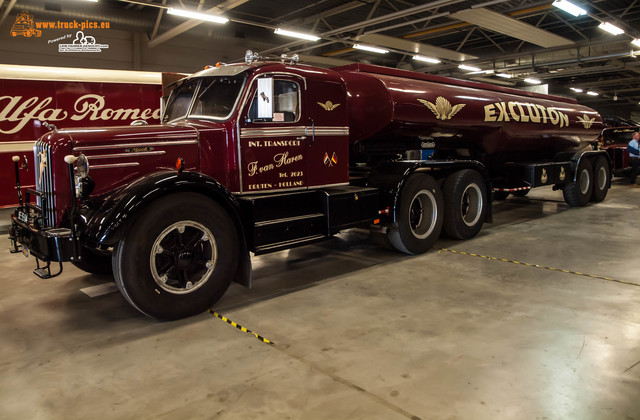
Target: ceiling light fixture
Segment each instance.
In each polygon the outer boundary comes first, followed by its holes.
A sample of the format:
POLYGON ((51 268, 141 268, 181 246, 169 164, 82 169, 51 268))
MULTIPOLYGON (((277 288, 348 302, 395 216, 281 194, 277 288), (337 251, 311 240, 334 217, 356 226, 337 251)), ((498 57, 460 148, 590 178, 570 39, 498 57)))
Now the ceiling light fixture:
POLYGON ((640 38, 637 38, 632 41, 631 40, 631 44, 636 46, 639 47, 640 47, 640 38))
POLYGON ((509 79, 513 77, 511 74, 503 73, 496 73, 496 76, 503 78, 509 79))
POLYGON ((624 30, 608 22, 603 22, 597 27, 611 34, 616 35, 625 34, 624 30))
POLYGON ((292 37, 303 39, 311 41, 317 41, 321 38, 320 37, 310 34, 286 30, 284 29, 278 28, 273 32, 276 34, 292 37))
POLYGON ((583 15, 587 15, 587 11, 584 9, 574 4, 567 0, 557 0, 552 3, 552 5, 566 12, 571 14, 576 17, 583 15))
POLYGON ((439 60, 434 58, 418 55, 414 55, 413 58, 414 60, 421 61, 433 64, 439 64, 442 62, 439 60))
POLYGON ((589 91, 588 90, 587 95, 594 96, 599 96, 599 93, 593 91, 589 91))
POLYGON ((526 78, 525 77, 524 82, 532 84, 540 84, 542 83, 541 80, 534 78, 526 78))
POLYGON ((583 91, 583 89, 579 88, 572 87, 569 89, 577 93, 582 93, 583 91))
POLYGON ((373 52, 381 54, 385 54, 389 52, 388 50, 380 48, 365 45, 359 44, 355 44, 353 47, 356 49, 358 49, 366 51, 373 52))
POLYGON ((168 14, 180 16, 198 20, 206 21, 223 24, 228 22, 230 20, 218 15, 214 15, 184 10, 183 9, 169 8, 167 11, 168 14))
POLYGON ((482 71, 480 68, 462 64, 458 66, 459 69, 467 71, 478 72, 482 71))

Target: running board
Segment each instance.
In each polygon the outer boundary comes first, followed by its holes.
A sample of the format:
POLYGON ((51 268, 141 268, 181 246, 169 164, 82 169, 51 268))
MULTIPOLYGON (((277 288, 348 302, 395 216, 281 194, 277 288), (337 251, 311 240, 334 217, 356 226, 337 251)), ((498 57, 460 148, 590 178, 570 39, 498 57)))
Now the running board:
POLYGON ((327 238, 327 236, 319 234, 321 235, 314 235, 306 237, 294 239, 277 243, 269 244, 255 247, 254 255, 259 255, 278 251, 292 248, 318 242, 327 238))

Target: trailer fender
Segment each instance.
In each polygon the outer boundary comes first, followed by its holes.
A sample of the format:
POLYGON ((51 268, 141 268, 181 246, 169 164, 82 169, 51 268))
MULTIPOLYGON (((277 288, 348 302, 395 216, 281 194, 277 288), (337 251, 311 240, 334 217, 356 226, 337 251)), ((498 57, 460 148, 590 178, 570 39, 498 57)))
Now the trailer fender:
MULTIPOLYGON (((480 173, 485 183, 487 192, 491 191, 491 181, 486 167, 480 162, 472 160, 433 161, 428 160, 424 161, 407 161, 385 162, 377 166, 368 177, 367 186, 380 189, 382 207, 388 206, 390 210, 389 214, 390 220, 385 220, 394 224, 397 220, 397 214, 401 191, 410 176, 415 173, 423 173, 431 176, 442 184, 448 175, 462 169, 473 169, 480 173)), ((492 223, 492 206, 488 204, 485 222, 492 223)), ((491 204, 492 196, 488 192, 487 202, 491 204)))
POLYGON ((250 288, 251 284, 251 263, 247 246, 241 210, 237 200, 223 185, 214 179, 205 175, 193 172, 160 171, 146 176, 114 192, 92 213, 86 224, 86 229, 84 233, 85 242, 105 247, 112 246, 122 239, 128 227, 134 221, 136 216, 146 209, 150 208, 156 199, 178 192, 192 192, 199 193, 215 201, 225 209, 235 224, 240 244, 240 263, 234 280, 250 288))
MULTIPOLYGON (((571 152, 566 152, 557 154, 554 158, 555 161, 571 161, 572 179, 574 183, 577 179, 577 169, 583 159, 590 159, 596 156, 603 156, 607 161, 611 170, 612 164, 611 159, 609 155, 606 151, 602 150, 589 150, 585 151, 571 152)), ((611 182, 612 176, 609 176, 609 183, 608 187, 611 188, 611 182)))

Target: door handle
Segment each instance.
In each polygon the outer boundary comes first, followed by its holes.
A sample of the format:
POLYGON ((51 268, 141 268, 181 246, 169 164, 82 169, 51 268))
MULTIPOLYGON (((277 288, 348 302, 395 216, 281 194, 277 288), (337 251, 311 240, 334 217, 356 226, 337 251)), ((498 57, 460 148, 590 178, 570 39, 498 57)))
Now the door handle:
POLYGON ((295 138, 297 139, 295 140, 304 140, 308 137, 306 136, 300 136, 295 138))

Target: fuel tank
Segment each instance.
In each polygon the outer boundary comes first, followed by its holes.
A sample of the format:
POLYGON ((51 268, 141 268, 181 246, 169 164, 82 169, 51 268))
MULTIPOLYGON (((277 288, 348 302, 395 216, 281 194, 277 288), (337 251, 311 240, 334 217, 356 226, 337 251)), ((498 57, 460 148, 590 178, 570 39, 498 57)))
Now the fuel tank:
POLYGON ((351 142, 386 142, 395 138, 418 137, 425 142, 434 145, 436 150, 466 150, 469 156, 498 156, 502 159, 518 161, 551 158, 558 152, 588 148, 598 137, 603 125, 601 117, 595 110, 580 105, 573 99, 524 91, 481 83, 363 64, 354 64, 331 69, 338 72, 345 82, 348 94, 348 107, 351 142))

